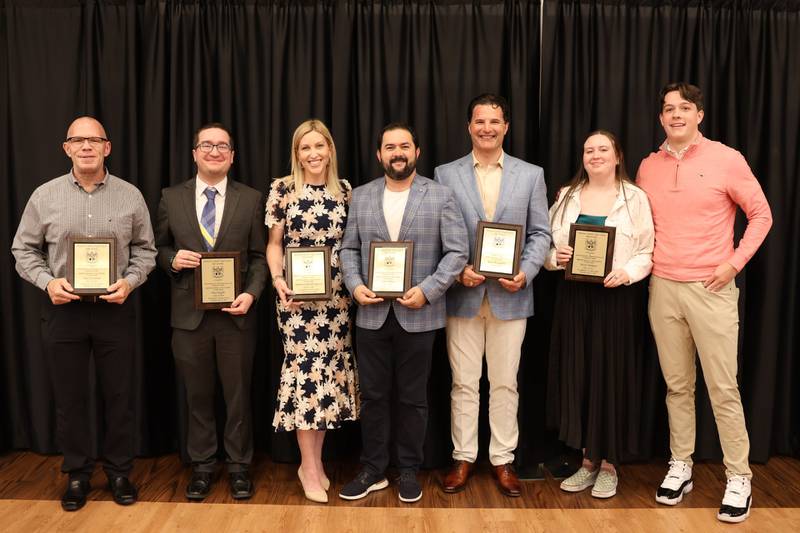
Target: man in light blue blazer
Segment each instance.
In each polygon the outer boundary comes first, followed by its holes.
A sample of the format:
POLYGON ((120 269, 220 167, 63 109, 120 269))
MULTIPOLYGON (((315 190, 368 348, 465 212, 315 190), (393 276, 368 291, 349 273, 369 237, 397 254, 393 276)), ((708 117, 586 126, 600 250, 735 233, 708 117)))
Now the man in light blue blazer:
POLYGON ((522 490, 512 465, 518 440, 517 409, 518 405, 517 376, 521 352, 528 317, 533 315, 533 292, 531 284, 543 263, 551 243, 546 192, 542 168, 505 154, 501 145, 509 127, 508 104, 503 97, 484 93, 472 100, 467 111, 468 127, 473 149, 469 155, 435 169, 435 180, 452 189, 469 232, 470 261, 447 294, 447 327, 448 349, 453 379, 451 395, 451 433, 454 446, 454 466, 444 478, 444 492, 454 493, 464 489, 478 453, 479 382, 485 353, 490 386, 489 413, 491 436, 488 454, 501 492, 507 496, 518 497, 522 490), (511 279, 488 280, 473 269, 477 225, 480 220, 521 225, 524 231, 519 273, 511 279))
POLYGON ((354 189, 340 255, 345 284, 359 305, 356 322, 356 349, 361 393, 362 471, 340 491, 340 498, 354 500, 388 486, 385 473, 390 457, 390 436, 394 428, 395 455, 399 472, 399 499, 408 503, 418 501, 423 493, 415 476, 423 460, 423 447, 427 422, 427 389, 435 331, 445 326, 446 318, 444 294, 466 265, 468 252, 466 228, 452 192, 447 188, 417 174, 415 169, 419 151, 416 137, 409 126, 395 123, 385 127, 379 136, 377 156, 385 171, 385 176, 354 189), (367 286, 371 241, 414 241, 411 288, 395 300, 380 298, 367 286), (393 383, 397 405, 391 405, 393 383))

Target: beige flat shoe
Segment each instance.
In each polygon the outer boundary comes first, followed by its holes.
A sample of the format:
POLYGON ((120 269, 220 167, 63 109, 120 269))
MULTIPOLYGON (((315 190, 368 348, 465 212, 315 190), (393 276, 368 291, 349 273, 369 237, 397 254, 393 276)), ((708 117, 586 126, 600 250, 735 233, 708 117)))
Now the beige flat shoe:
POLYGON ((302 485, 305 497, 310 500, 319 503, 328 503, 328 498, 327 493, 323 490, 318 490, 310 491, 306 490, 304 481, 304 477, 302 472, 302 468, 298 468, 298 477, 302 485))
POLYGON ((325 491, 329 491, 331 483, 329 479, 324 473, 321 482, 322 486, 325 491))

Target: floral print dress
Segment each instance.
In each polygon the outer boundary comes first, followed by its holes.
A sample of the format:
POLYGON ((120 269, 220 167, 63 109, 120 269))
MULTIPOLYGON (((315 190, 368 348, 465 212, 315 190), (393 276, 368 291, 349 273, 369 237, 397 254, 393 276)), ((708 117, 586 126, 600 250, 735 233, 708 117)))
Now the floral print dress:
POLYGON ((343 421, 357 419, 359 406, 358 387, 351 342, 350 297, 344 286, 339 257, 341 242, 346 224, 347 210, 352 190, 347 180, 340 180, 342 191, 336 198, 322 185, 305 185, 300 194, 296 194, 293 182, 281 178, 272 183, 266 206, 265 222, 268 228, 284 223, 283 248, 303 246, 331 246, 332 297, 329 301, 305 302, 296 310, 289 310, 277 299, 277 319, 282 337, 285 356, 283 363, 273 424, 276 431, 338 429, 343 421))

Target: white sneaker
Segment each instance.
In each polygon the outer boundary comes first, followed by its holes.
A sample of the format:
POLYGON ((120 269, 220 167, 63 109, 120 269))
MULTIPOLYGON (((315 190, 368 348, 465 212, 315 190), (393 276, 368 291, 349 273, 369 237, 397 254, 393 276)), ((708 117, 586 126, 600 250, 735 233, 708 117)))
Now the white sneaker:
POLYGON ((669 461, 670 466, 669 470, 658 490, 655 498, 656 502, 667 505, 676 505, 682 501, 683 495, 691 491, 693 487, 692 474, 692 467, 685 462, 673 459, 669 461))
POLYGON ((733 476, 727 480, 727 485, 720 509, 717 516, 720 521, 736 523, 744 521, 749 515, 752 500, 751 495, 751 483, 750 479, 743 476, 733 476))

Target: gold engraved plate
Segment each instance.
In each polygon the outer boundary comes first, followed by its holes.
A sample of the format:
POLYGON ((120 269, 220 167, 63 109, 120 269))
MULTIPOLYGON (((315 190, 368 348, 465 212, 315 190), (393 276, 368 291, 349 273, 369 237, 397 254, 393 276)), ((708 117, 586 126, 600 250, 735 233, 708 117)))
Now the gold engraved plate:
POLYGON ((235 262, 233 258, 228 257, 226 258, 202 258, 202 303, 207 303, 209 304, 231 302, 235 299, 236 285, 236 275, 235 262))
POLYGON ((295 252, 291 265, 292 271, 291 275, 292 283, 292 290, 296 295, 321 294, 326 292, 326 269, 327 265, 324 251, 315 251, 313 252, 295 252))
POLYGON ((509 230, 485 227, 483 230, 483 236, 481 249, 479 270, 488 271, 504 274, 513 275, 516 252, 517 232, 509 230))
POLYGON ((608 246, 608 239, 609 235, 606 233, 575 230, 575 238, 574 251, 571 269, 571 274, 590 276, 604 276, 605 274, 608 246))
POLYGON ((404 292, 404 288, 406 267, 406 249, 401 247, 376 247, 374 251, 374 267, 371 290, 374 292, 399 293, 404 292))
POLYGON ((75 242, 73 246, 73 258, 74 278, 72 284, 74 289, 107 289, 111 276, 111 244, 107 243, 91 242, 83 243, 75 242))

